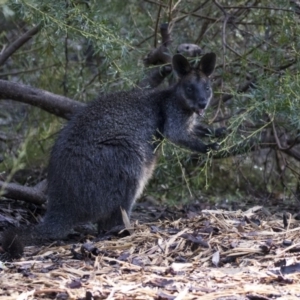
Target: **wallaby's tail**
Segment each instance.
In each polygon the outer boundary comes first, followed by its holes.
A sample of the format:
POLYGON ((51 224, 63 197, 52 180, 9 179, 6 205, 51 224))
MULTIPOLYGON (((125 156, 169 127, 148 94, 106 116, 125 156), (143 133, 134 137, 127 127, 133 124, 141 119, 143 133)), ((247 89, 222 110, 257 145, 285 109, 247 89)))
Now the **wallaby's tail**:
POLYGON ((35 226, 26 227, 22 228, 11 228, 4 232, 2 235, 1 241, 3 250, 6 252, 5 255, 6 260, 8 260, 22 257, 24 251, 24 247, 28 245, 38 245, 48 240, 47 230, 48 226, 43 226, 47 224, 39 224, 35 226))
POLYGON ((18 229, 16 228, 11 228, 6 231, 2 233, 1 240, 2 247, 5 252, 5 260, 8 260, 12 258, 19 258, 21 257, 23 253, 24 247, 22 240, 20 237, 20 233, 18 229))
POLYGON ((23 228, 11 228, 6 231, 2 233, 1 240, 2 247, 6 254, 5 258, 8 259, 20 258, 23 255, 24 247, 28 245, 38 245, 50 240, 62 239, 62 238, 66 237, 72 227, 71 224, 63 224, 63 222, 59 222, 57 219, 46 216, 44 222, 41 223, 35 226, 31 226, 23 228))

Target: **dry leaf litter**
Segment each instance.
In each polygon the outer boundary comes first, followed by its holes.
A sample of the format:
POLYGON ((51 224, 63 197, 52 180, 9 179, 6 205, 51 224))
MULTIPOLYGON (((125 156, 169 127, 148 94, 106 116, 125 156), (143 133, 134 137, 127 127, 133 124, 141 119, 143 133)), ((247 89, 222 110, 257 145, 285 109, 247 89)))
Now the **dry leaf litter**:
POLYGON ((259 206, 245 211, 204 210, 200 213, 184 218, 141 224, 137 221, 132 224, 132 228, 124 229, 119 235, 101 239, 96 242, 94 237, 90 236, 85 243, 71 244, 60 246, 26 247, 24 258, 11 262, 0 262, 0 299, 12 300, 53 299, 156 299, 164 300, 197 299, 257 299, 300 299, 300 265, 299 261, 300 243, 300 223, 290 215, 277 214, 272 215, 259 206))

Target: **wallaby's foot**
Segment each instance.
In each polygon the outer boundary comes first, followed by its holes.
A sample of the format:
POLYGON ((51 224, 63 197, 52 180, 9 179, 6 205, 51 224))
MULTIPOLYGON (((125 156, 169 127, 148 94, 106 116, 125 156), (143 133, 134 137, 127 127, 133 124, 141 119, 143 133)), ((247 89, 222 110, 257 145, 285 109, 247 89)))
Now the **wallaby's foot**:
POLYGON ((225 137, 227 132, 227 128, 225 127, 220 127, 219 129, 218 127, 215 131, 215 137, 219 138, 221 137, 225 137))
POLYGON ((98 234, 102 234, 104 232, 108 232, 112 230, 114 228, 120 226, 124 226, 123 223, 123 221, 120 216, 122 215, 114 215, 115 219, 111 218, 105 221, 101 221, 97 222, 98 228, 98 234))
POLYGON ((216 151, 220 149, 220 145, 217 143, 213 143, 206 145, 206 152, 210 152, 208 151, 212 150, 216 151))
POLYGON ((124 228, 125 230, 125 226, 123 225, 117 225, 115 226, 108 231, 107 234, 115 235, 119 235, 119 232, 123 230, 124 228))
POLYGON ((99 231, 96 240, 95 238, 95 242, 98 242, 103 240, 107 240, 111 237, 114 236, 121 237, 128 236, 129 234, 127 230, 125 230, 124 231, 125 227, 124 225, 116 225, 108 231, 103 230, 99 231))

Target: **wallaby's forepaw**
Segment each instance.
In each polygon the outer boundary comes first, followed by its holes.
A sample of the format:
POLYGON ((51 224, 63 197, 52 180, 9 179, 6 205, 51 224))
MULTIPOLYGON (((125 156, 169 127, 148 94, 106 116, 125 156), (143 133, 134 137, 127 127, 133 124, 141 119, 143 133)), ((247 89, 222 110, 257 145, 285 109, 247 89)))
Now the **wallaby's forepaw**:
POLYGON ((220 137, 225 137, 227 133, 227 128, 225 127, 220 127, 219 129, 218 127, 215 131, 215 137, 219 138, 220 137))
POLYGON ((214 143, 206 145, 206 152, 209 152, 211 150, 215 150, 215 151, 219 150, 220 146, 218 143, 214 143))

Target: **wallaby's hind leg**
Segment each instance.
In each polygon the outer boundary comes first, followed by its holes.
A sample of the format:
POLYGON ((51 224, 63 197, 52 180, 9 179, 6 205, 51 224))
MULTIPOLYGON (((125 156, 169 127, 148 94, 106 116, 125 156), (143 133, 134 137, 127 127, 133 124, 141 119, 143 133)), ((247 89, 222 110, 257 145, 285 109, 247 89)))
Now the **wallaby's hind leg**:
MULTIPOLYGON (((141 166, 139 172, 134 172, 130 174, 122 180, 122 185, 116 181, 116 185, 120 187, 115 191, 115 199, 111 198, 109 202, 115 206, 111 209, 111 213, 101 217, 98 221, 98 231, 100 234, 101 230, 109 230, 114 227, 120 225, 124 225, 121 208, 126 212, 128 217, 130 218, 131 211, 136 199, 140 196, 152 173, 155 165, 155 156, 153 159, 146 163, 141 166)), ((132 166, 126 165, 128 170, 130 166, 133 170, 137 165, 135 159, 133 158, 132 166)))
POLYGON ((137 185, 138 180, 133 180, 131 179, 127 181, 127 187, 124 186, 124 190, 125 190, 123 194, 124 198, 119 196, 118 199, 114 199, 112 202, 116 204, 112 210, 111 209, 111 213, 101 217, 97 222, 98 226, 98 233, 101 233, 102 230, 109 230, 117 226, 124 225, 121 209, 126 210, 125 211, 130 219, 131 209, 138 195, 136 189, 138 189, 138 183, 137 185))
POLYGON ((42 240, 58 240, 66 238, 72 229, 74 225, 74 224, 73 220, 69 217, 65 215, 63 216, 52 211, 51 213, 47 212, 44 218, 43 222, 35 226, 31 233, 31 238, 34 239, 38 239, 35 241, 42 240))
POLYGON ((116 226, 123 225, 124 225, 121 210, 120 206, 119 208, 112 212, 112 214, 106 219, 102 219, 97 222, 98 228, 98 233, 101 233, 102 229, 106 231, 111 229, 116 226))

